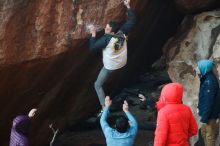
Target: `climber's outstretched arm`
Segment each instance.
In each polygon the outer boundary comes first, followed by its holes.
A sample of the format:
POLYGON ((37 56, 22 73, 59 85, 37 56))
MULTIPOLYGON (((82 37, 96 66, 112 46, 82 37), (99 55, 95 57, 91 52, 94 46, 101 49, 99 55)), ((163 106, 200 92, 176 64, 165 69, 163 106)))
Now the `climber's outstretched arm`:
POLYGON ((127 20, 120 29, 126 36, 134 26, 136 23, 136 16, 134 12, 130 7, 130 0, 125 0, 124 3, 127 8, 128 18, 127 20))

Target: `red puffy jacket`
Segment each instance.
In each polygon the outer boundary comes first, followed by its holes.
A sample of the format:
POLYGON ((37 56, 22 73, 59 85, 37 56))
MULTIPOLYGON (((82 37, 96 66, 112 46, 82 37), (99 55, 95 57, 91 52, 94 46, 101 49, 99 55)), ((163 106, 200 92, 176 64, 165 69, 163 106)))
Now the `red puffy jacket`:
POLYGON ((158 112, 157 123, 157 127, 155 133, 154 146, 189 146, 188 139, 193 136, 197 134, 198 130, 198 127, 190 108, 182 103, 183 89, 182 85, 178 83, 170 83, 163 87, 161 94, 160 99, 157 104, 158 112))

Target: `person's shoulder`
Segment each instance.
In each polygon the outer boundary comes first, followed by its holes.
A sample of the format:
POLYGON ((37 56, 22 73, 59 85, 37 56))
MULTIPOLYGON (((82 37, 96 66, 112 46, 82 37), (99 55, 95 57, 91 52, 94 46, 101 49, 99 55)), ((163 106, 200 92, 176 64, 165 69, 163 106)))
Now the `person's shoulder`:
POLYGON ((183 111, 184 110, 191 112, 193 111, 191 109, 188 105, 182 104, 183 111))
POLYGON ((14 120, 15 121, 19 122, 20 121, 29 120, 30 118, 26 115, 19 115, 15 117, 14 120))
POLYGON ((168 105, 165 106, 158 111, 158 115, 167 115, 168 114, 171 109, 172 111, 172 107, 171 107, 168 105))
POLYGON ((109 34, 105 34, 104 33, 103 38, 106 42, 109 42, 113 37, 113 35, 109 34))
POLYGON ((216 75, 212 72, 208 73, 206 76, 206 80, 216 80, 217 79, 216 75))
POLYGON ((158 111, 158 117, 160 120, 163 116, 164 121, 165 119, 169 120, 170 115, 174 114, 173 113, 173 109, 172 111, 171 108, 168 106, 166 106, 164 107, 158 111))
POLYGON ((178 112, 182 110, 187 110, 190 108, 186 105, 182 104, 171 104, 167 105, 158 112, 161 112, 161 114, 170 115, 174 113, 178 112))
POLYGON ((13 127, 21 123, 24 123, 25 121, 25 123, 30 121, 30 118, 26 115, 18 115, 20 116, 16 116, 13 120, 13 127))
POLYGON ((111 34, 104 34, 103 37, 107 38, 111 38, 115 35, 111 34))
POLYGON ((205 81, 203 82, 207 85, 213 85, 213 83, 217 83, 218 82, 217 77, 213 74, 208 74, 206 77, 205 81))

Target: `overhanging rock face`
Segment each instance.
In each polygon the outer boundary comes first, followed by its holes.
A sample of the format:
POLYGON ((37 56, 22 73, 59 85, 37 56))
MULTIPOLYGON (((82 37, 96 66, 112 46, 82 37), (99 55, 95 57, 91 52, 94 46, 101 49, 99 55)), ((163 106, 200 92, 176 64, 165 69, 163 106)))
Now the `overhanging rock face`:
POLYGON ((213 59, 215 63, 215 67, 219 80, 220 70, 220 45, 219 47, 220 41, 220 11, 212 11, 210 12, 205 12, 198 15, 185 18, 181 25, 179 32, 172 38, 166 44, 163 49, 166 55, 167 62, 169 75, 174 82, 179 82, 183 84, 185 92, 184 93, 184 103, 190 106, 198 122, 199 118, 197 112, 198 97, 199 87, 199 79, 196 74, 195 70, 197 63, 200 59, 213 59))

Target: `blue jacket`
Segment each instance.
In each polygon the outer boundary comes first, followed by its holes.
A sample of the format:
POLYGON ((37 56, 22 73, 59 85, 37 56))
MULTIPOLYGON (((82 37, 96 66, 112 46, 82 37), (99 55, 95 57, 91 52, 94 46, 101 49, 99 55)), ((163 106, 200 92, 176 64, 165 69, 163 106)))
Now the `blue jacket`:
POLYGON ((218 80, 212 71, 213 62, 208 60, 203 60, 198 63, 198 66, 201 74, 200 81, 199 100, 198 108, 199 110, 199 114, 201 117, 201 122, 206 123, 207 123, 209 119, 216 119, 220 117, 220 104, 219 85, 218 80))
POLYGON ((132 116, 130 112, 126 112, 126 116, 127 116, 130 122, 130 128, 125 133, 121 133, 114 129, 110 127, 106 120, 108 120, 107 119, 109 112, 109 107, 105 107, 105 108, 102 114, 100 121, 101 126, 106 139, 107 146, 132 146, 134 142, 135 137, 137 133, 137 123, 133 116, 132 116))
MULTIPOLYGON (((105 48, 109 43, 109 42, 113 36, 114 35, 106 34, 101 37, 102 38, 96 39, 95 37, 91 37, 90 40, 89 49, 92 51, 97 52, 97 51, 105 49, 105 48)), ((126 36, 132 28, 133 28, 136 23, 136 16, 133 10, 132 9, 128 9, 128 19, 122 26, 119 30, 122 31, 126 36)))

